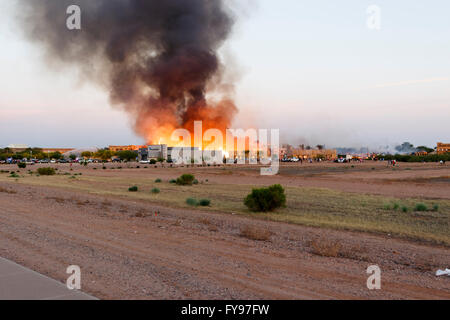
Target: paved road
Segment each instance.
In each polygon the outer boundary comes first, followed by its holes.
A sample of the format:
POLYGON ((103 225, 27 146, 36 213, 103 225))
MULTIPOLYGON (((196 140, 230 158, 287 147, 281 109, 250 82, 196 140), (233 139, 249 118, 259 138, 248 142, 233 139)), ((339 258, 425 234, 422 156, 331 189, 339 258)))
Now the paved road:
POLYGON ((79 291, 70 291, 66 286, 59 282, 17 264, 13 262, 0 257, 0 300, 95 300, 95 298, 79 291))

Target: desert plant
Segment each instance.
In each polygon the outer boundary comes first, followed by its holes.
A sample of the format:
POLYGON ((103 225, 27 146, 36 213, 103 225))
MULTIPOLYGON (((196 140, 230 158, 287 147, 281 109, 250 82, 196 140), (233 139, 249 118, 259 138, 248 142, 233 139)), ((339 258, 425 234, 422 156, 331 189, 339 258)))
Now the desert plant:
POLYGON ((16 173, 14 172, 10 174, 10 177, 13 178, 19 178, 19 175, 16 173))
POLYGON ((187 200, 186 198, 186 203, 191 206, 197 206, 198 204, 197 200, 193 198, 188 198, 187 200))
POLYGON ((196 179, 195 178, 193 182, 191 182, 195 185, 198 185, 199 183, 200 182, 196 179))
POLYGON ((21 162, 19 164, 18 162, 18 167, 22 169, 25 169, 27 165, 25 164, 27 163, 21 162))
POLYGON ((205 207, 210 205, 211 204, 211 200, 207 199, 202 199, 199 201, 199 205, 201 206, 205 206, 205 207))
POLYGON ((162 181, 163 180, 159 178, 155 180, 155 183, 161 183, 162 181))
POLYGON ((408 207, 404 206, 402 206, 402 211, 403 213, 407 213, 409 211, 408 207))
POLYGON ((151 165, 154 165, 158 162, 154 159, 151 159, 150 162, 151 165))
POLYGON ((438 204, 434 204, 432 208, 432 211, 436 212, 439 211, 439 205, 438 204))
POLYGON ((241 228, 240 232, 240 236, 251 240, 262 241, 268 241, 272 235, 272 232, 269 230, 264 228, 260 228, 252 226, 245 226, 241 228))
POLYGON ((177 180, 176 179, 172 179, 168 182, 172 184, 176 184, 177 180))
POLYGON ((328 257, 338 257, 340 256, 340 252, 342 248, 341 244, 338 242, 331 241, 324 239, 316 239, 311 242, 311 249, 312 247, 311 253, 312 253, 319 256, 328 257))
POLYGON ((417 205, 416 203, 415 210, 415 211, 419 211, 424 212, 422 211, 427 211, 428 209, 427 205, 423 203, 418 203, 417 205))
POLYGON ((137 186, 133 186, 129 188, 128 191, 131 192, 138 192, 138 187, 137 186))
POLYGON ((266 188, 253 189, 251 194, 250 194, 245 198, 244 203, 251 211, 258 212, 264 212, 273 211, 278 208, 286 206, 286 197, 284 189, 281 185, 277 184, 266 188))
POLYGON ((40 175, 44 175, 49 176, 54 175, 56 174, 56 170, 53 168, 47 167, 43 167, 45 168, 40 168, 37 170, 39 174, 40 175))
POLYGON ((179 185, 192 185, 195 179, 195 177, 191 174, 183 174, 183 175, 179 177, 176 181, 176 184, 179 185))
POLYGON ((150 191, 154 194, 159 194, 160 193, 160 189, 156 188, 154 188, 150 191))

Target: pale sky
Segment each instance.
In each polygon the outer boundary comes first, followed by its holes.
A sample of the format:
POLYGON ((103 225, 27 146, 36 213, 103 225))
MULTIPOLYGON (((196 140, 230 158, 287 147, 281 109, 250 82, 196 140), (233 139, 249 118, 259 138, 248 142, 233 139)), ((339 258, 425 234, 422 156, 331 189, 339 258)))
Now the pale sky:
MULTIPOLYGON (((282 136, 292 144, 325 144, 330 147, 355 146, 379 147, 409 141, 414 144, 434 146, 437 141, 450 142, 450 2, 446 0, 421 1, 417 0, 313 0, 253 0, 244 9, 233 35, 222 51, 224 56, 232 55, 234 68, 240 73, 236 87, 236 100, 241 112, 235 120, 235 127, 256 126, 262 128, 280 128, 282 136), (381 10, 381 31, 371 30, 366 26, 368 5, 378 5, 381 10)), ((89 83, 80 83, 74 70, 49 70, 45 63, 40 49, 24 40, 15 22, 13 0, 1 0, 0 5, 0 147, 15 143, 46 147, 102 147, 112 144, 137 144, 145 142, 133 133, 126 114, 110 107, 106 92, 89 83)))

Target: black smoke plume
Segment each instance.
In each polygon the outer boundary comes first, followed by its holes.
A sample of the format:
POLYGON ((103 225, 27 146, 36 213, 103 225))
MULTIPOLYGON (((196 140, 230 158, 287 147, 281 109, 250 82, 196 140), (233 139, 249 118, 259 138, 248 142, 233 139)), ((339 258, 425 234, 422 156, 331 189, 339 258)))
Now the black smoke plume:
POLYGON ((157 142, 162 138, 167 138, 173 129, 181 127, 191 129, 194 120, 203 120, 205 128, 217 128, 223 130, 229 126, 236 111, 233 101, 225 95, 212 102, 206 100, 207 88, 212 87, 216 88, 220 85, 222 65, 217 52, 230 35, 234 22, 232 15, 222 0, 19 0, 20 9, 23 14, 23 25, 27 36, 32 40, 45 46, 49 64, 76 65, 81 70, 83 75, 107 88, 112 104, 120 106, 130 114, 134 122, 136 132, 146 138, 148 142, 157 142), (65 24, 69 16, 66 12, 70 5, 78 5, 81 9, 81 30, 69 30, 65 24))

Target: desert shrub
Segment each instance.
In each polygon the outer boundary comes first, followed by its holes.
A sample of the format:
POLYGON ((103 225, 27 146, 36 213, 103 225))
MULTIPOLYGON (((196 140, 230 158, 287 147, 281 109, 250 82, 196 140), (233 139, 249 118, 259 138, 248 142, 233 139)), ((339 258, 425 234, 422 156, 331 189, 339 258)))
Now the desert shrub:
POLYGON ((150 191, 154 194, 159 194, 160 193, 160 189, 156 188, 154 188, 150 191))
POLYGON ((18 167, 22 169, 25 169, 27 165, 25 164, 27 163, 21 162, 19 164, 18 162, 18 167))
POLYGON ((177 180, 176 179, 172 179, 168 182, 172 184, 176 184, 177 180))
POLYGON ((193 198, 188 198, 187 200, 186 198, 186 203, 191 206, 197 206, 198 204, 197 200, 193 198))
POLYGON ((163 180, 159 178, 155 180, 155 183, 161 183, 162 181, 163 180))
POLYGON ((260 228, 252 226, 245 226, 241 228, 240 232, 240 236, 251 240, 262 241, 268 241, 272 235, 272 232, 269 230, 264 228, 260 228))
POLYGON ((284 189, 281 185, 277 184, 266 188, 253 189, 251 194, 250 194, 245 198, 244 203, 251 211, 258 212, 264 212, 273 211, 278 208, 286 206, 286 198, 284 189))
POLYGON ((312 248, 311 252, 315 255, 326 257, 339 257, 342 246, 339 242, 330 241, 323 239, 316 239, 311 242, 311 248, 312 248))
POLYGON ((427 205, 423 203, 418 203, 417 205, 416 203, 415 210, 416 211, 427 211, 428 209, 427 205))
POLYGON ((107 169, 106 166, 103 166, 102 169, 105 170, 107 169))
POLYGON ((404 206, 402 206, 402 209, 401 209, 403 213, 407 213, 409 211, 408 207, 404 206))
POLYGON ((129 188, 128 191, 131 192, 138 192, 138 187, 137 186, 133 186, 129 188))
POLYGON ((53 168, 47 167, 43 167, 45 168, 40 168, 37 170, 40 175, 44 175, 48 176, 55 175, 56 173, 55 169, 53 168))
POLYGON ((150 162, 151 165, 154 165, 158 162, 154 159, 151 159, 150 162))
POLYGON ((394 203, 393 206, 393 210, 398 210, 400 208, 400 204, 398 203, 394 203))
POLYGON ((439 205, 438 204, 434 204, 432 208, 432 211, 436 212, 439 211, 439 205))
POLYGON ((17 173, 13 172, 10 174, 11 179, 12 178, 19 178, 19 175, 17 173))
POLYGON ((199 201, 199 205, 201 206, 205 206, 205 207, 210 205, 211 204, 211 200, 207 199, 202 199, 199 201))
POLYGON ((179 177, 176 181, 176 184, 179 185, 192 185, 195 179, 195 177, 191 174, 183 174, 183 175, 179 177))

